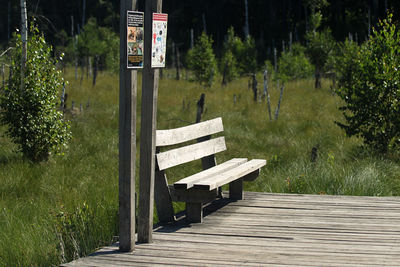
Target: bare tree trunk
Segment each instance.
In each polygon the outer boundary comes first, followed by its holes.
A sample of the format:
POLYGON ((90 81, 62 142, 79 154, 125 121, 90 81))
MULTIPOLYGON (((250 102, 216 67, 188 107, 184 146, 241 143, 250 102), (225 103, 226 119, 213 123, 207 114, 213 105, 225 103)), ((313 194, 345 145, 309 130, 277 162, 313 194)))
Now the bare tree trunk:
POLYGON ((321 74, 320 67, 318 66, 316 66, 315 71, 315 89, 317 89, 321 88, 321 74))
POLYGON ((267 70, 265 70, 264 75, 264 98, 266 95, 267 99, 267 104, 269 116, 270 121, 272 121, 271 109, 270 100, 270 96, 268 90, 268 81, 267 70))
POLYGON ((192 49, 194 46, 194 31, 191 27, 190 31, 190 35, 191 39, 190 48, 192 49))
POLYGON ((77 49, 78 36, 76 36, 74 42, 74 49, 75 65, 75 80, 79 79, 78 78, 78 60, 77 53, 76 49, 77 49))
POLYGON ((205 15, 203 12, 202 16, 203 24, 203 30, 205 34, 207 34, 206 21, 205 15))
POLYGON ((249 36, 249 27, 248 10, 248 1, 246 0, 244 0, 245 10, 245 19, 244 34, 247 39, 249 36))
POLYGON ((99 57, 97 54, 94 58, 94 64, 93 79, 93 84, 91 85, 95 86, 96 84, 96 80, 98 72, 98 67, 99 57))
POLYGON ((175 47, 176 51, 176 55, 175 59, 176 63, 175 62, 176 70, 176 80, 180 80, 180 55, 178 46, 176 45, 175 47))
POLYGON ((197 110, 196 119, 196 123, 199 123, 201 120, 202 115, 204 110, 205 96, 205 95, 206 94, 202 93, 198 102, 197 103, 197 110))
POLYGON ((172 41, 172 59, 173 57, 172 64, 172 68, 173 68, 177 67, 175 66, 176 62, 176 56, 175 52, 176 54, 175 43, 176 42, 172 41))
POLYGON ((280 95, 277 108, 276 109, 275 116, 275 120, 277 120, 278 119, 280 107, 283 95, 284 88, 284 84, 282 84, 281 91, 280 90, 280 95))
POLYGON ((252 75, 252 87, 254 98, 254 102, 257 102, 257 84, 256 75, 254 72, 252 75))
POLYGON ((23 91, 25 86, 24 80, 25 76, 26 63, 27 57, 27 40, 28 36, 27 27, 27 18, 26 1, 24 0, 20 0, 21 12, 21 32, 22 46, 21 67, 21 91, 23 91))
POLYGON ((7 34, 7 39, 9 42, 10 38, 10 34, 11 35, 10 31, 11 19, 11 0, 9 0, 8 3, 8 17, 7 32, 8 36, 7 34))
POLYGON ((5 71, 4 62, 2 65, 2 89, 4 89, 5 85, 5 71))
POLYGON ((226 77, 228 69, 228 61, 226 61, 223 71, 222 86, 226 86, 227 85, 227 81, 226 77))
POLYGON ((85 14, 86 10, 85 12, 86 8, 86 0, 83 0, 83 5, 82 20, 82 27, 84 27, 85 23, 85 14))

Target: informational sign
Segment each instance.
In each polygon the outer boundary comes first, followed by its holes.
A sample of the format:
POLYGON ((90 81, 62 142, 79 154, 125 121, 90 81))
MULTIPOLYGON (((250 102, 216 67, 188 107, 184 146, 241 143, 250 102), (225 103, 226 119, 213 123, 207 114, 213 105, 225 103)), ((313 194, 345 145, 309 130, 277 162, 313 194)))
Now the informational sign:
POLYGON ((144 31, 144 13, 135 11, 128 11, 127 14, 127 68, 132 69, 143 68, 144 31))
POLYGON ((153 13, 153 18, 152 41, 152 56, 151 67, 156 68, 165 67, 166 48, 167 30, 167 26, 168 14, 157 13, 153 13))

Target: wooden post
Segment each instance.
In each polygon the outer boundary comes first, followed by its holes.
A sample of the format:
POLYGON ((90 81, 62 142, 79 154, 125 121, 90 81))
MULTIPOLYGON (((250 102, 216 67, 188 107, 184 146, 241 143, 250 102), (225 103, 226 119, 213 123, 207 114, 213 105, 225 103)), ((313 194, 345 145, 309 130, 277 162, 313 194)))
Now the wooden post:
POLYGON ((119 107, 119 232, 119 247, 120 251, 127 252, 134 250, 135 240, 135 171, 136 149, 136 108, 137 86, 137 71, 127 70, 127 50, 126 46, 127 42, 127 10, 136 10, 136 0, 121 0, 120 15, 120 84, 119 107))
POLYGON ((145 30, 144 39, 144 66, 143 71, 142 94, 141 124, 140 151, 140 162, 139 205, 138 230, 138 242, 147 243, 152 243, 153 220, 154 200, 154 187, 155 165, 155 138, 157 111, 157 101, 159 77, 159 69, 151 69, 152 22, 152 13, 156 12, 160 13, 162 9, 162 0, 145 0, 144 28, 145 30))

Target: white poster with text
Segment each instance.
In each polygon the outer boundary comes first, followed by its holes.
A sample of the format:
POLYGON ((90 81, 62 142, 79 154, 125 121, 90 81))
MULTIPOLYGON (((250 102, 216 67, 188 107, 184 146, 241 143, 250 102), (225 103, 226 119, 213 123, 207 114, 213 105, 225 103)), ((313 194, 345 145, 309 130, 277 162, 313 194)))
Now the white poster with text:
POLYGON ((167 26, 168 14, 157 13, 153 13, 153 18, 152 41, 152 56, 151 67, 156 68, 160 68, 165 67, 166 48, 167 30, 167 26))

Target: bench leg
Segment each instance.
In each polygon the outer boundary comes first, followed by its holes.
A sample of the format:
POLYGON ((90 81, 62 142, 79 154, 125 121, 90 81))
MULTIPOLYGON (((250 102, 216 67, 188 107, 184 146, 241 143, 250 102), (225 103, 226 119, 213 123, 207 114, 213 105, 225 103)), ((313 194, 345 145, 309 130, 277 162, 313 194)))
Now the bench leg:
POLYGON ((229 183, 229 198, 235 200, 240 200, 244 199, 243 188, 243 179, 241 178, 239 179, 238 179, 229 183))
POLYGON ((197 223, 201 223, 202 222, 203 214, 202 203, 190 203, 186 202, 186 218, 191 222, 197 223))

